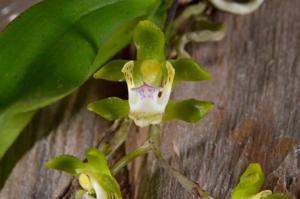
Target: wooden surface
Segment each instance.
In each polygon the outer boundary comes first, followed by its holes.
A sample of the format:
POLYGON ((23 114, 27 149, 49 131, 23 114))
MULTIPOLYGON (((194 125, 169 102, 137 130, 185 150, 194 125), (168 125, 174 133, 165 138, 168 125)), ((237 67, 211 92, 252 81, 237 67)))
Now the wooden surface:
MULTIPOLYGON (((300 0, 274 0, 266 2, 255 14, 247 16, 235 16, 228 14, 216 13, 213 19, 227 22, 228 34, 224 41, 218 43, 196 44, 188 46, 191 53, 214 76, 212 81, 200 83, 185 83, 178 85, 172 96, 173 99, 195 98, 215 101, 215 108, 203 121, 194 125, 178 122, 172 122, 164 125, 162 136, 162 148, 165 156, 172 165, 197 182, 208 191, 220 199, 229 199, 232 188, 238 181, 239 176, 249 163, 254 162, 261 163, 267 176, 264 188, 291 194, 296 198, 300 198, 300 10, 300 0)), ((0 195, 0 199, 40 199, 57 198, 71 182, 71 178, 61 173, 44 169, 43 165, 46 160, 58 154, 68 153, 83 157, 84 150, 96 144, 104 135, 105 129, 109 128, 109 123, 102 120, 86 110, 87 103, 102 97, 126 92, 125 86, 92 80, 84 85, 77 93, 39 112, 0 164, 0 184, 2 188, 0 195)), ((178 183, 163 170, 157 167, 157 163, 151 154, 145 160, 131 165, 129 174, 124 176, 126 188, 130 193, 125 198, 152 199, 191 199, 178 183)), ((128 151, 139 143, 145 135, 145 129, 136 130, 134 127, 126 146, 128 151)), ((0 0, 0 11, 7 5, 6 1, 0 0)), ((7 21, 1 16, 1 25, 7 21)), ((22 4, 21 1, 11 1, 16 4, 22 4)))

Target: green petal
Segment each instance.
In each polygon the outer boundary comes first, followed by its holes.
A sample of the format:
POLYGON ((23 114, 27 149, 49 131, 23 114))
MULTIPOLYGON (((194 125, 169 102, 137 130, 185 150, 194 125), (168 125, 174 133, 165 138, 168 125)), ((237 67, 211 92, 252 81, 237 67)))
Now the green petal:
POLYGON ((128 61, 129 60, 114 60, 106 64, 99 70, 94 74, 94 78, 99 79, 103 79, 109 81, 124 81, 124 74, 122 73, 122 69, 124 66, 128 61))
POLYGON ((250 197, 249 199, 261 199, 266 197, 272 194, 272 191, 268 190, 263 190, 265 191, 262 191, 256 194, 255 195, 250 197))
POLYGON ((97 101, 88 105, 88 110, 96 113, 107 120, 111 121, 122 118, 127 117, 129 113, 129 104, 127 100, 125 100, 115 97, 110 97, 112 98, 108 98, 101 100, 97 101))
POLYGON ((50 169, 54 169, 66 172, 74 176, 78 174, 77 171, 77 170, 85 167, 84 163, 79 159, 73 156, 69 155, 62 155, 57 157, 56 157, 53 159, 46 162, 45 167, 50 169))
POLYGON ((150 60, 152 59, 161 61, 165 59, 165 40, 164 33, 153 23, 151 21, 145 20, 146 21, 141 21, 137 26, 134 32, 134 40, 137 50, 137 60, 150 60))
POLYGON ((94 148, 90 148, 86 153, 86 155, 88 162, 87 164, 92 168, 94 172, 98 173, 99 172, 103 174, 109 174, 110 176, 110 171, 108 165, 105 155, 100 151, 94 148))
POLYGON ((121 199, 121 193, 119 185, 115 179, 110 175, 103 174, 99 175, 93 176, 99 183, 107 193, 114 194, 115 198, 117 199, 121 199))
POLYGON ((264 182, 265 177, 261 167, 258 163, 251 163, 245 171, 240 178, 240 182, 239 183, 234 189, 232 195, 232 199, 241 199, 245 198, 245 199, 258 193, 260 190, 264 182))
POLYGON ((172 64, 175 70, 175 74, 174 85, 176 82, 183 81, 194 81, 209 80, 211 79, 211 75, 207 72, 201 66, 191 59, 185 58, 182 59, 174 60, 169 61, 172 63, 172 64))
POLYGON ((287 195, 280 193, 274 193, 266 197, 262 198, 263 199, 293 199, 293 198, 287 195))
POLYGON ((208 112, 210 110, 214 107, 212 102, 200 101, 193 99, 188 99, 190 100, 179 101, 181 102, 176 102, 170 101, 167 106, 166 109, 163 119, 163 121, 168 121, 176 119, 182 120, 188 122, 193 123, 197 122, 205 116, 208 112))

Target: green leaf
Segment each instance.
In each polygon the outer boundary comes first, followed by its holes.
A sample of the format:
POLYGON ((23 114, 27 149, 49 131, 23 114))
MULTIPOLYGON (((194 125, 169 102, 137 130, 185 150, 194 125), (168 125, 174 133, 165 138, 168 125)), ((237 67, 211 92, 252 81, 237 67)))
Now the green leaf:
POLYGON ((101 69, 97 71, 94 75, 94 78, 99 79, 103 79, 109 81, 123 81, 125 80, 124 75, 122 72, 122 69, 124 66, 128 61, 129 60, 113 60, 101 67, 101 69))
POLYGON ((165 39, 164 34, 160 29, 160 28, 150 21, 147 20, 139 22, 134 32, 134 39, 135 45, 137 49, 137 60, 156 60, 161 61, 165 60, 165 39))
POLYGON ((266 197, 262 198, 263 199, 293 199, 293 198, 289 196, 282 193, 274 193, 266 197))
POLYGON ((163 117, 163 121, 168 121, 172 120, 177 119, 192 123, 198 122, 201 119, 213 108, 213 103, 211 102, 200 101, 193 99, 188 99, 190 100, 186 100, 178 102, 170 101, 167 106, 166 109, 165 113, 163 117))
POLYGON ((87 164, 92 168, 95 173, 99 173, 106 174, 110 175, 110 171, 108 165, 105 155, 100 151, 94 148, 90 148, 86 153, 86 157, 88 161, 88 163, 87 164))
MULTIPOLYGON (((145 18, 153 12, 155 7, 160 4, 160 0, 90 0, 86 1, 78 0, 45 0, 34 6, 24 13, 8 26, 0 35, 0 115, 6 114, 11 115, 33 111, 54 102, 71 93, 81 85, 103 64, 117 52, 129 43, 132 37, 132 30, 140 20, 145 18)), ((8 129, 4 127, 0 127, 0 143, 1 149, 0 154, 3 154, 14 140, 18 135, 24 126, 30 121, 29 117, 22 125, 15 124, 14 129, 8 129), (8 130, 12 135, 4 139, 2 138, 8 134, 8 130)), ((4 123, 13 124, 15 119, 11 117, 10 121, 7 116, 4 123)))
POLYGON ((110 97, 112 98, 108 98, 101 100, 97 101, 88 105, 88 110, 96 113, 107 120, 111 121, 114 120, 122 118, 127 117, 129 113, 129 104, 127 100, 125 100, 115 97, 110 97))
POLYGON ((170 8, 173 1, 174 0, 165 0, 161 1, 160 5, 158 5, 155 12, 151 15, 150 15, 148 19, 154 23, 159 27, 162 29, 164 28, 166 24, 165 24, 167 20, 167 15, 169 7, 170 8))
POLYGON ((240 181, 238 185, 234 188, 232 195, 232 199, 247 199, 251 196, 257 194, 260 190, 264 182, 265 177, 261 167, 258 163, 251 163, 245 171, 240 178, 240 181))
POLYGON ((185 58, 181 58, 183 59, 174 60, 170 60, 175 70, 175 74, 174 83, 175 84, 180 81, 194 81, 209 80, 211 79, 211 75, 207 72, 201 66, 191 59, 185 58))
POLYGON ((2 158, 8 148, 12 145, 14 140, 18 137, 19 133, 20 132, 21 132, 34 115, 35 111, 31 111, 29 112, 22 113, 16 114, 0 114, 0 159, 2 158))
POLYGON ((83 162, 79 159, 76 157, 69 155, 62 155, 57 157, 56 157, 53 159, 46 162, 45 167, 50 169, 54 169, 66 172, 73 176, 78 175, 78 174, 77 170, 80 169, 85 168, 85 166, 83 162))

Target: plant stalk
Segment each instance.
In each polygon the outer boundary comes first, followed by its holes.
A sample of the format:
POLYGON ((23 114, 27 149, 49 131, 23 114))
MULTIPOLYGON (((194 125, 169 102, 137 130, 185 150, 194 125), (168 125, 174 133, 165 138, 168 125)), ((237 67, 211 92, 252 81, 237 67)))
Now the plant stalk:
POLYGON ((147 140, 144 144, 136 149, 129 153, 116 163, 111 167, 111 171, 114 176, 118 174, 125 166, 136 158, 145 154, 146 154, 152 150, 152 144, 148 141, 147 140))
POLYGON ((197 183, 189 179, 177 170, 171 167, 163 157, 160 149, 159 128, 160 127, 152 125, 149 130, 150 132, 150 141, 152 145, 153 150, 160 164, 169 174, 170 175, 176 178, 179 183, 193 196, 196 196, 196 198, 205 199, 215 199, 211 196, 201 188, 199 186, 197 183))

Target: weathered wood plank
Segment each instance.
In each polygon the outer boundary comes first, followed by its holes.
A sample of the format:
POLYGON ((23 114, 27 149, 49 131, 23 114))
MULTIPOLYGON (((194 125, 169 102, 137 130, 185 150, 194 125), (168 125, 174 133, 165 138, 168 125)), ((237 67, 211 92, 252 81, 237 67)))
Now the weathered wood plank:
MULTIPOLYGON (((289 193, 295 197, 300 198, 300 75, 300 2, 296 0, 273 0, 265 3, 260 10, 249 16, 238 17, 227 14, 217 14, 214 19, 227 21, 229 34, 224 41, 218 43, 196 44, 190 46, 190 50, 195 58, 213 74, 213 81, 201 83, 185 83, 178 86, 173 95, 173 99, 194 98, 214 101, 217 106, 201 123, 193 125, 180 122, 172 122, 163 126, 162 141, 162 148, 165 156, 173 166, 178 168, 220 199, 229 198, 232 187, 236 184, 241 173, 250 162, 257 161, 261 163, 267 175, 266 188, 289 193), (180 158, 174 153, 174 148, 180 152, 180 158)), ((63 174, 42 168, 44 161, 58 154, 70 153, 83 158, 84 150, 94 145, 104 136, 103 132, 110 125, 86 110, 86 104, 98 98, 124 92, 124 87, 97 81, 90 81, 77 92, 64 100, 41 111, 23 133, 0 165, 0 184, 5 185, 0 192, 0 199, 57 198, 68 185, 72 179, 63 174), (15 165, 12 171, 8 169, 10 165, 15 165)), ((132 164, 130 179, 131 183, 131 198, 146 199, 190 198, 175 180, 167 175, 165 171, 158 168, 151 154, 140 168, 140 163, 132 164)), ((126 146, 128 150, 138 143, 145 135, 144 128, 137 134, 133 132, 126 146)), ((0 12, 7 2, 13 3, 22 10, 29 5, 16 1, 2 1, 0 3, 0 12)), ((7 24, 2 15, 0 24, 7 24)))

